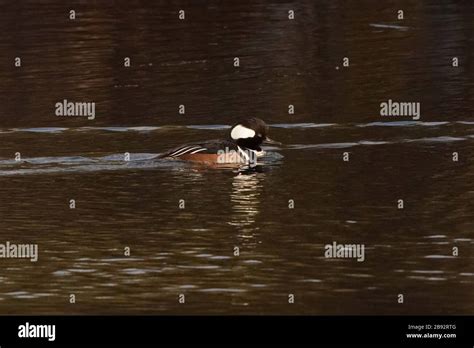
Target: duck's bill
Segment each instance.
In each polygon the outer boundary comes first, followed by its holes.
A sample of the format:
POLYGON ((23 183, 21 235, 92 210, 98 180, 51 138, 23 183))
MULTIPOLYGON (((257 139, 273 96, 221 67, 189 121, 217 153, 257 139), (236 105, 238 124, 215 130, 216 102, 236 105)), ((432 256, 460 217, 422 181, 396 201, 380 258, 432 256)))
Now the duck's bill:
POLYGON ((276 145, 281 145, 283 144, 279 142, 271 139, 267 137, 266 138, 263 142, 263 144, 276 145))

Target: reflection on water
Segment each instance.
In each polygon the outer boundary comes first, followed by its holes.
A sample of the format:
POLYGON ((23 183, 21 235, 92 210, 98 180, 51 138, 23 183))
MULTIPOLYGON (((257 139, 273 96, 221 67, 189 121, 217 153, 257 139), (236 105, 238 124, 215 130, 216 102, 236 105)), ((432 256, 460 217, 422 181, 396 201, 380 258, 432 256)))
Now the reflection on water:
POLYGON ((254 173, 246 175, 241 174, 234 177, 232 183, 232 191, 230 197, 233 208, 233 212, 230 224, 232 225, 242 227, 245 231, 255 223, 255 219, 259 212, 259 204, 260 206, 259 198, 261 194, 262 187, 260 181, 262 180, 259 173, 254 173))
POLYGON ((309 314, 472 314, 474 201, 472 153, 474 148, 472 57, 473 3, 452 1, 403 4, 405 19, 402 23, 394 17, 399 1, 337 1, 186 3, 187 21, 177 21, 175 6, 158 2, 77 3, 77 20, 66 19, 71 5, 55 1, 3 4, 0 17, 0 127, 0 242, 38 243, 39 261, 0 259, 0 313, 309 314), (179 144, 222 137, 238 117, 259 116, 270 124, 270 135, 284 145, 268 148, 258 167, 249 169, 214 168, 158 159, 160 153, 179 144), (389 99, 421 103, 421 120, 379 117, 379 104, 389 99), (54 117, 54 104, 61 100, 96 101, 96 119, 54 117), (324 258, 324 246, 333 242, 365 244, 365 261, 324 258), (13 68, 12 58, 22 57, 22 68, 13 68), (295 9, 295 21, 287 20, 288 8, 295 9), (131 57, 131 68, 123 68, 123 57, 131 57), (405 305, 396 303, 399 292, 405 294, 405 305), (350 57, 350 68, 340 65, 344 56, 350 57), (186 305, 178 304, 178 294, 186 294, 186 305), (241 67, 233 67, 233 57, 241 57, 241 67), (452 68, 452 57, 459 57, 459 67, 452 68), (186 115, 177 113, 180 104, 186 105, 186 115), (397 209, 397 200, 404 199, 405 209, 397 209), (295 294, 295 304, 288 304, 289 293, 295 294), (295 114, 288 115, 289 104, 295 105, 295 114), (342 161, 344 151, 350 154, 350 162, 342 161), (70 294, 77 296, 75 305, 69 303, 70 294), (459 256, 453 256, 453 247, 459 248, 459 256), (73 198, 77 208, 68 207, 73 198))
POLYGON ((232 207, 232 214, 229 220, 228 224, 237 228, 238 234, 238 245, 245 250, 251 250, 257 247, 261 240, 259 240, 259 228, 256 223, 258 215, 260 212, 260 199, 262 192, 262 182, 264 179, 264 173, 255 172, 255 168, 252 173, 244 174, 235 175, 232 182, 232 189, 230 196, 232 207))

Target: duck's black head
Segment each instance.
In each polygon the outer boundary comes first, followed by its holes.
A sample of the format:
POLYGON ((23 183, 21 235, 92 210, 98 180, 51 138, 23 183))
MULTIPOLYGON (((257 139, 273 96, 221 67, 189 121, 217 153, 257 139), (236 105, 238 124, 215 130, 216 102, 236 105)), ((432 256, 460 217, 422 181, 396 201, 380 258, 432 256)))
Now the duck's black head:
POLYGON ((233 126, 232 127, 229 135, 232 141, 234 141, 240 147, 249 149, 257 151, 261 151, 260 145, 263 143, 277 143, 268 138, 268 127, 262 119, 256 118, 250 118, 243 120, 233 126))

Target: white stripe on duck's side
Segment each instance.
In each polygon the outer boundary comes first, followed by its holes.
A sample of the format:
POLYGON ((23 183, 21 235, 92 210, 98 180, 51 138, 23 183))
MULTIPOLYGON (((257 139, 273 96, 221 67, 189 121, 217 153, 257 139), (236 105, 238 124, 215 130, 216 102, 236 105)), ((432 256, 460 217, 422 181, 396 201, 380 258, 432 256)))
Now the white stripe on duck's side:
POLYGON ((203 151, 208 150, 205 148, 201 148, 196 150, 195 150, 192 152, 190 153, 193 154, 203 151))
POLYGON ((193 154, 201 151, 205 151, 207 149, 200 146, 185 146, 185 147, 178 149, 172 153, 167 156, 170 157, 178 157, 187 153, 189 153, 193 154))
POLYGON ((248 154, 247 155, 246 151, 242 150, 243 149, 238 146, 236 147, 238 147, 238 151, 240 156, 245 159, 246 162, 249 162, 250 158, 248 154))
POLYGON ((241 147, 237 146, 239 155, 244 159, 246 163, 251 165, 252 166, 256 165, 257 156, 258 157, 264 156, 263 155, 263 151, 260 151, 260 153, 257 151, 249 149, 243 150, 241 147))

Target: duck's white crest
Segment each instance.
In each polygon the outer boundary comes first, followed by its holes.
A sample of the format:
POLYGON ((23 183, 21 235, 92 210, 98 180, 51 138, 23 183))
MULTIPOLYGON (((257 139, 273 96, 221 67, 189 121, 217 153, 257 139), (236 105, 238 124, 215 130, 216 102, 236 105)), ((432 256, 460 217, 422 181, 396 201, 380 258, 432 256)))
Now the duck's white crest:
POLYGON ((241 139, 248 138, 252 138, 255 136, 256 132, 253 130, 243 126, 239 124, 240 125, 237 125, 232 129, 231 134, 232 139, 236 140, 241 139))

